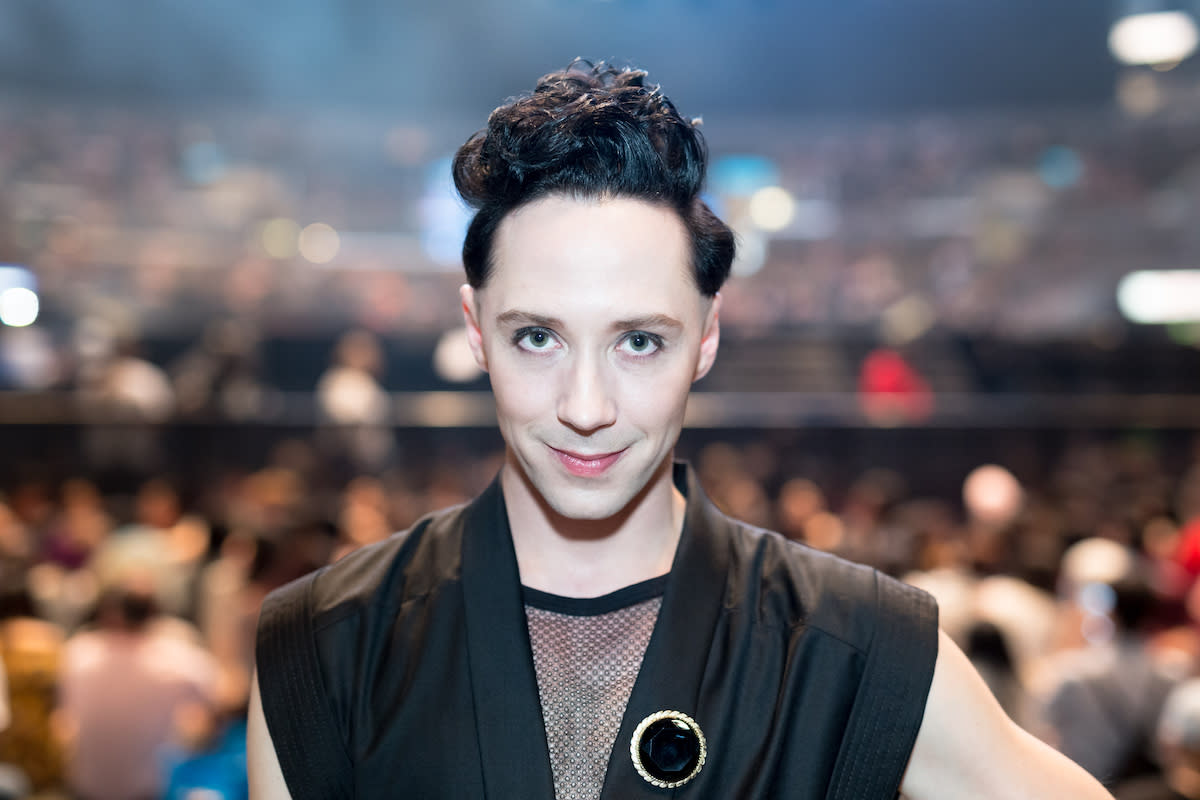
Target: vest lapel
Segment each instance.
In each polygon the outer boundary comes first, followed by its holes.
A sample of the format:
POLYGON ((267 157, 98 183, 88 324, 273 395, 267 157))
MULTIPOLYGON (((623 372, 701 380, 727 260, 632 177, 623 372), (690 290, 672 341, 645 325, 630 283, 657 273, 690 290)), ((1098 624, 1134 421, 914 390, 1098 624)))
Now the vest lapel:
MULTIPOLYGON (((601 800, 626 800, 630 798, 671 796, 688 797, 688 789, 700 783, 698 779, 674 790, 655 788, 638 774, 630 756, 630 743, 636 727, 647 715, 664 710, 680 711, 692 717, 706 734, 716 726, 706 724, 705 709, 698 708, 698 696, 726 586, 728 546, 717 530, 723 519, 705 497, 692 471, 683 464, 674 464, 674 483, 687 496, 687 508, 683 530, 666 588, 660 612, 627 706, 610 758, 601 800)), ((708 738, 709 762, 723 744, 708 738)))
POLYGON ((498 478, 470 505, 464 518, 462 573, 469 663, 486 796, 495 800, 507 798, 554 798, 553 781, 516 560, 498 478))

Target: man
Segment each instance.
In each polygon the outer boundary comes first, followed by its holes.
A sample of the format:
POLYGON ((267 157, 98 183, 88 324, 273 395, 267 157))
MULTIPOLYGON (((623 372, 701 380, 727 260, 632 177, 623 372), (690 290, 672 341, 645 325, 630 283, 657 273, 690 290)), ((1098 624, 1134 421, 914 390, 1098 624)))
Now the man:
POLYGON ((733 261, 733 234, 698 198, 706 161, 700 133, 639 72, 579 65, 543 78, 533 95, 498 108, 455 158, 456 185, 478 211, 464 243, 463 311, 475 359, 490 375, 507 458, 496 483, 469 505, 438 514, 277 594, 264 605, 250 724, 250 773, 252 796, 523 798, 893 798, 900 789, 910 798, 1104 798, 1106 794, 1089 776, 1009 723, 957 648, 936 632, 936 608, 926 595, 875 573, 725 518, 707 502, 688 469, 671 461, 691 383, 708 371, 718 353, 720 287, 733 261))

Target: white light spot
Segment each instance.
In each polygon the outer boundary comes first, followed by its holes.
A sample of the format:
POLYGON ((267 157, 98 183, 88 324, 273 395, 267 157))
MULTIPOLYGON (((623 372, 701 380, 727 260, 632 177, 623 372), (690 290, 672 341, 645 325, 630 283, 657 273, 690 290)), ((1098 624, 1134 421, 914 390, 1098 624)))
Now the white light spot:
POLYGON ((1109 47, 1115 57, 1124 63, 1133 65, 1146 64, 1162 64, 1182 61, 1194 52, 1200 39, 1195 22, 1189 14, 1181 11, 1166 11, 1127 16, 1117 21, 1110 30, 1109 47))
POLYGON ((299 252, 305 259, 314 264, 326 264, 333 260, 337 255, 340 248, 340 238, 336 230, 326 223, 314 223, 305 227, 300 233, 298 242, 299 252))
POLYGON ((1117 286, 1117 303, 1123 315, 1132 322, 1142 324, 1166 324, 1200 322, 1200 270, 1135 271, 1123 277, 1117 286))
POLYGON ((1133 558, 1128 548, 1112 540, 1093 537, 1075 543, 1065 552, 1060 563, 1060 576, 1072 587, 1077 588, 1091 583, 1114 584, 1129 574, 1133 564, 1133 558))
POLYGON ((0 295, 0 323, 14 327, 24 327, 30 325, 37 319, 40 308, 38 295, 32 290, 22 287, 14 287, 4 290, 0 295))
POLYGON ((1020 510, 1023 498, 1023 491, 1017 479, 1006 468, 993 464, 976 467, 965 480, 963 490, 964 503, 973 517, 987 524, 1004 525, 1010 522, 1020 510))
POLYGON ((764 231, 775 232, 782 230, 788 226, 795 216, 796 204, 791 194, 781 187, 769 186, 758 190, 751 196, 749 204, 749 214, 754 225, 764 231))

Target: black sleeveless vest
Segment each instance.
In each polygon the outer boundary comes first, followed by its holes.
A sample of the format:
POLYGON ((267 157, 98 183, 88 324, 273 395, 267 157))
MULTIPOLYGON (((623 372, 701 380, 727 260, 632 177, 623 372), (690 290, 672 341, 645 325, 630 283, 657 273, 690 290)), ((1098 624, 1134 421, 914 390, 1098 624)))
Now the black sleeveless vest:
MULTIPOLYGON (((729 519, 712 507, 688 469, 677 464, 674 480, 687 497, 686 519, 658 619, 613 748, 602 795, 605 800, 642 798, 894 800, 921 722, 937 655, 937 609, 930 596, 878 573, 729 519), (674 789, 654 787, 636 771, 628 746, 640 721, 661 710, 684 712, 700 726, 707 744, 707 760, 694 779, 674 789)), ((262 608, 257 645, 258 674, 264 714, 293 798, 473 798, 553 800, 553 784, 516 563, 498 480, 472 503, 425 518, 408 531, 357 552, 270 595, 262 608)))

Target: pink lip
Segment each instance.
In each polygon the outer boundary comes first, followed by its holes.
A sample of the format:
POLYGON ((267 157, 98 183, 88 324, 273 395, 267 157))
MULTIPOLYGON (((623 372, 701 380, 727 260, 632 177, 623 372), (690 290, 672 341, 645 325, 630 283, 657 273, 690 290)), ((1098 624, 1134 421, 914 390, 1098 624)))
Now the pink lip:
POLYGON ((581 454, 564 451, 552 447, 550 448, 567 470, 574 475, 584 477, 595 477, 601 475, 611 467, 621 456, 625 450, 604 454, 581 454))

